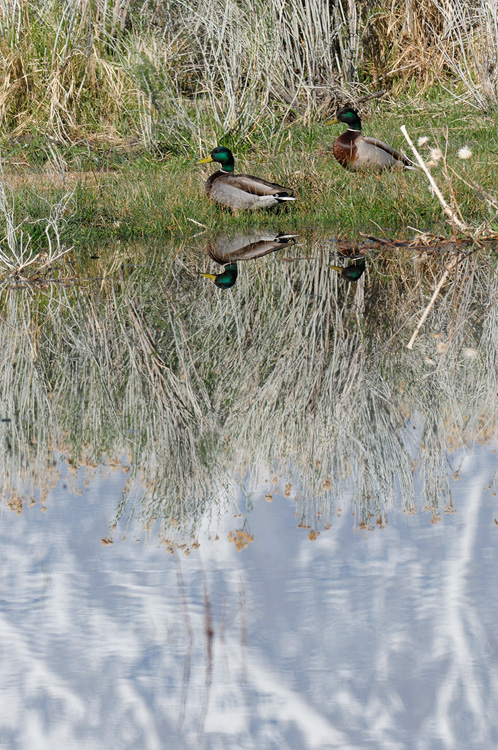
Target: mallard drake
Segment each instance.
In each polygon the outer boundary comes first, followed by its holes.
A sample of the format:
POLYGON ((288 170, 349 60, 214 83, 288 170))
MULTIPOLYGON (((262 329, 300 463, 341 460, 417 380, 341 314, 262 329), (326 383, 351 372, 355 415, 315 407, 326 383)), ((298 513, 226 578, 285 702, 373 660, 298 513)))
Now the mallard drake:
POLYGON ((200 275, 213 281, 216 286, 223 289, 227 289, 231 287, 236 283, 238 272, 236 263, 233 263, 226 266, 221 274, 215 274, 201 273, 200 275))
POLYGON ((222 265, 235 262, 256 259, 281 249, 292 243, 298 235, 294 234, 276 233, 263 230, 255 230, 250 233, 240 233, 233 236, 220 235, 211 240, 207 247, 207 251, 212 260, 222 265))
POLYGON ((237 279, 237 262, 255 259, 263 256, 285 247, 294 241, 297 235, 293 234, 277 234, 266 231, 256 231, 250 234, 239 234, 230 238, 222 235, 210 241, 207 247, 207 251, 212 260, 225 267, 221 274, 213 274, 201 273, 200 275, 211 280, 220 288, 227 289, 234 285, 237 279))
POLYGON ((209 156, 198 161, 198 165, 214 161, 220 163, 221 169, 212 174, 205 183, 205 189, 209 198, 223 205, 233 209, 248 209, 269 208, 284 202, 296 200, 291 189, 282 186, 251 175, 234 173, 234 159, 230 150, 222 146, 218 146, 212 150, 209 156))
POLYGON ((360 259, 359 261, 351 265, 342 267, 340 266, 331 265, 330 267, 341 275, 344 279, 350 283, 356 281, 361 277, 365 270, 365 259, 360 259))
POLYGON ((329 120, 326 124, 344 123, 348 126, 347 130, 333 142, 333 153, 335 157, 344 168, 355 170, 366 170, 379 171, 396 166, 411 170, 416 170, 415 166, 409 158, 381 141, 361 134, 361 120, 357 112, 349 107, 345 107, 337 111, 335 118, 329 120))

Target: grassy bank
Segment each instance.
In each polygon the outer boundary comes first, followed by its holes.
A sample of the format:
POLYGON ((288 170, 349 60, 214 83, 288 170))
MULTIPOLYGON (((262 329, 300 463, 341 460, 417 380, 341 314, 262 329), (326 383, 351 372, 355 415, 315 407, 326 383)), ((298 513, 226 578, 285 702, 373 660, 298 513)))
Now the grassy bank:
POLYGON ((325 127, 324 121, 340 102, 359 102, 365 131, 411 153, 398 128, 405 123, 414 141, 428 137, 423 153, 446 199, 473 230, 494 220, 497 153, 495 118, 498 90, 492 59, 498 47, 495 9, 480 0, 454 0, 442 7, 434 0, 400 4, 329 0, 241 3, 236 0, 167 0, 159 4, 142 0, 119 5, 82 1, 45 0, 41 3, 0 3, 0 59, 5 83, 0 93, 0 144, 5 180, 13 196, 9 212, 35 251, 46 251, 46 222, 54 204, 65 203, 56 228, 60 241, 81 251, 96 242, 154 237, 189 236, 199 224, 214 229, 269 222, 267 217, 233 216, 208 203, 202 186, 210 170, 194 164, 218 142, 230 146, 236 155, 236 168, 294 187, 300 200, 289 211, 271 215, 276 229, 302 231, 303 227, 326 227, 339 236, 355 237, 359 232, 383 231, 390 236, 422 231, 448 234, 452 231, 423 174, 350 175, 339 167, 331 155, 331 143, 340 130, 325 127), (465 145, 474 155, 465 163, 456 154, 465 145), (429 150, 439 148, 444 156, 434 161, 429 150), (385 94, 375 99, 364 99, 381 88, 385 94))
MULTIPOLYGON (((22 228, 38 250, 46 249, 44 231, 40 231, 50 206, 66 196, 66 206, 60 218, 61 240, 83 252, 88 247, 101 241, 191 236, 204 227, 215 230, 272 224, 276 230, 301 232, 306 227, 326 228, 338 236, 354 238, 361 232, 407 237, 418 231, 450 235, 453 227, 429 189, 428 180, 422 172, 391 172, 380 176, 349 173, 336 162, 331 153, 332 142, 343 126, 326 126, 321 118, 308 124, 288 123, 278 151, 273 151, 255 138, 247 140, 236 153, 236 169, 269 178, 294 188, 300 200, 285 210, 259 214, 232 214, 209 202, 202 187, 213 166, 199 167, 195 161, 207 152, 191 149, 188 156, 176 154, 154 155, 139 147, 132 150, 116 147, 95 149, 40 141, 20 143, 4 156, 5 180, 13 196, 14 223, 22 228)), ((454 105, 434 101, 421 105, 381 102, 364 107, 364 130, 412 154, 399 129, 404 123, 414 143, 425 137, 429 139, 419 148, 444 196, 471 227, 495 229, 495 187, 498 176, 498 141, 492 117, 454 105), (458 153, 466 145, 473 155, 463 160, 458 153)))

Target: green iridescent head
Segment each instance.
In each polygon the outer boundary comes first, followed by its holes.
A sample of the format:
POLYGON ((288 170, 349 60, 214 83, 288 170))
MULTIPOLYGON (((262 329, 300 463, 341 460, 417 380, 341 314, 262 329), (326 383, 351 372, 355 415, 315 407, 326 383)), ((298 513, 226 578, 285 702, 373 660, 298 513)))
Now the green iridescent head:
POLYGON ((218 274, 211 274, 201 273, 200 275, 213 281, 216 286, 223 289, 227 289, 233 286, 236 282, 238 273, 237 268, 237 263, 226 265, 222 273, 218 274))
POLYGON ((352 265, 343 267, 339 266, 329 266, 334 270, 338 272, 342 277, 349 282, 357 281, 361 277, 365 270, 365 259, 361 259, 352 265))
POLYGON ((343 123, 347 125, 349 129, 361 131, 361 120, 358 114, 354 110, 349 107, 345 107, 338 110, 336 114, 335 118, 331 119, 327 124, 343 123))
POLYGON ((199 164, 209 163, 213 161, 220 163, 224 171, 230 172, 234 172, 234 158, 231 151, 227 148, 223 146, 218 146, 211 151, 210 156, 202 159, 197 162, 199 164))

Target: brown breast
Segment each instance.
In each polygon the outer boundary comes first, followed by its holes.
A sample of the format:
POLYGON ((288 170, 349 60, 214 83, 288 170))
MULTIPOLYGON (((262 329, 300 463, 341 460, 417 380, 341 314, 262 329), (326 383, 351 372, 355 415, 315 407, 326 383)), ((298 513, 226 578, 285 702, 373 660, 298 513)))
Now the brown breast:
POLYGON ((361 136, 360 131, 348 130, 336 139, 333 144, 333 153, 335 157, 344 168, 354 168, 354 163, 357 158, 357 151, 355 142, 357 138, 361 136))

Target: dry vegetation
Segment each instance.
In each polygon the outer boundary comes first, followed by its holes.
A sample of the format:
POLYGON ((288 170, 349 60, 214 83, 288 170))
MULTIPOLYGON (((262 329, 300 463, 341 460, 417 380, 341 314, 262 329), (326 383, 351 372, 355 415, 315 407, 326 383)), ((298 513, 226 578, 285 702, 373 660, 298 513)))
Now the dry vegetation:
POLYGON ((255 132, 277 144, 281 125, 287 116, 309 118, 339 102, 383 87, 397 95, 425 95, 433 86, 442 84, 483 111, 495 106, 498 98, 498 12, 495 4, 479 0, 428 0, 404 2, 341 0, 254 0, 251 4, 234 0, 165 0, 161 3, 141 0, 118 4, 100 0, 44 0, 40 3, 23 0, 0 0, 2 87, 0 91, 0 130, 13 139, 30 134, 49 134, 65 143, 84 138, 132 143, 137 140, 151 147, 189 152, 201 143, 230 133, 236 139, 255 132))

